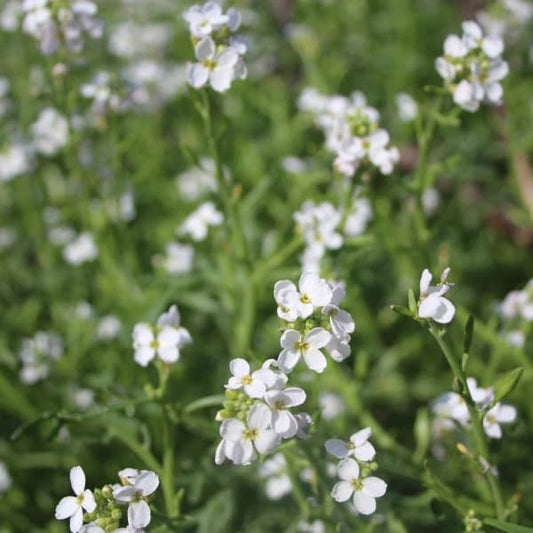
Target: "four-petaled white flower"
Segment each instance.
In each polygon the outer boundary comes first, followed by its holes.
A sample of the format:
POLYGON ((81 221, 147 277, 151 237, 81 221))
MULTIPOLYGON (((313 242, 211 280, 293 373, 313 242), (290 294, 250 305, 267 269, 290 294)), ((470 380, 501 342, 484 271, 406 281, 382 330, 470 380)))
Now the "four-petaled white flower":
POLYGON ((500 424, 505 424, 512 423, 516 419, 517 413, 515 407, 498 402, 486 413, 483 419, 483 425, 485 433, 490 437, 496 439, 501 439, 502 435, 500 424))
POLYGON ((332 296, 329 304, 323 307, 322 312, 323 314, 328 316, 332 332, 334 336, 343 339, 349 338, 349 336, 355 331, 355 322, 350 314, 339 307, 340 302, 345 298, 345 291, 342 285, 338 283, 332 289, 332 296))
POLYGON ((418 307, 418 316, 421 318, 430 318, 441 324, 447 324, 451 322, 455 314, 455 306, 444 296, 449 291, 453 284, 446 282, 450 269, 446 268, 442 274, 439 286, 431 286, 432 275, 428 269, 423 270, 420 280, 420 299, 418 307))
POLYGON ((70 481, 75 496, 67 496, 61 499, 57 505, 55 511, 55 518, 59 520, 70 518, 70 532, 76 533, 81 529, 83 522, 83 510, 92 513, 96 508, 96 504, 93 493, 89 489, 85 489, 86 478, 83 469, 79 466, 75 466, 70 471, 70 481))
POLYGON ((299 331, 292 329, 287 330, 281 335, 280 343, 283 349, 278 356, 278 364, 280 369, 284 372, 292 372, 302 356, 308 368, 318 373, 322 373, 327 365, 327 361, 320 349, 325 347, 329 342, 331 338, 331 334, 322 327, 314 328, 303 336, 299 331))
POLYGON ((275 373, 267 368, 262 368, 251 373, 249 363, 245 360, 241 358, 235 358, 229 364, 232 375, 225 387, 231 390, 236 390, 243 388, 246 394, 252 398, 263 398, 268 387, 273 385, 276 380, 275 373))
POLYGON ((241 60, 238 52, 233 46, 228 46, 219 51, 212 37, 205 37, 195 45, 195 51, 196 59, 200 62, 190 65, 188 75, 189 83, 196 88, 200 88, 204 86, 208 83, 216 92, 223 92, 229 89, 233 80, 237 78, 241 78, 245 77, 244 65, 241 60))
POLYGON ((227 457, 235 464, 247 464, 256 459, 257 453, 264 454, 270 453, 280 444, 280 437, 270 428, 271 412, 265 404, 256 404, 248 412, 246 424, 240 420, 234 418, 223 421, 220 427, 220 434, 223 439, 216 450, 215 459, 216 464, 221 464, 227 457))
POLYGON ((271 419, 270 424, 275 433, 284 438, 290 438, 294 436, 298 433, 299 428, 298 419, 287 408, 302 405, 306 399, 306 394, 304 390, 298 387, 290 387, 283 390, 270 390, 265 393, 265 401, 270 408, 271 412, 271 419))
POLYGON ((216 209, 215 205, 211 202, 205 202, 198 207, 194 212, 190 214, 180 227, 176 230, 179 235, 188 235, 195 241, 202 241, 206 239, 208 232, 209 226, 219 226, 223 221, 223 216, 221 212, 216 209))
POLYGON ((353 456, 359 461, 367 462, 372 461, 376 453, 374 447, 368 440, 371 435, 371 428, 367 427, 353 434, 347 443, 339 439, 330 439, 326 441, 325 445, 327 452, 340 459, 342 459, 353 456))
POLYGON ((159 486, 159 477, 153 472, 147 471, 140 474, 135 480, 134 484, 121 487, 116 487, 113 491, 113 495, 119 503, 128 503, 128 522, 130 527, 137 528, 144 528, 150 523, 151 517, 151 513, 150 508, 146 500, 159 486))
POLYGON ((202 6, 196 5, 192 6, 184 12, 183 17, 185 21, 189 24, 189 29, 192 35, 197 38, 202 38, 211 35, 212 32, 217 30, 228 23, 229 18, 228 15, 223 13, 220 5, 216 2, 209 1, 202 6))
POLYGON ((146 367, 156 355, 160 359, 166 363, 173 363, 178 360, 180 353, 178 347, 182 337, 178 330, 170 326, 163 326, 156 333, 148 323, 140 323, 135 326, 133 332, 134 358, 139 365, 146 367))
POLYGON ((342 502, 347 501, 353 494, 353 502, 356 509, 359 513, 366 515, 372 514, 376 509, 376 498, 383 496, 387 488, 387 484, 379 478, 372 476, 361 479, 359 466, 355 460, 348 458, 339 463, 337 470, 338 475, 341 480, 333 487, 331 495, 338 502, 342 502))

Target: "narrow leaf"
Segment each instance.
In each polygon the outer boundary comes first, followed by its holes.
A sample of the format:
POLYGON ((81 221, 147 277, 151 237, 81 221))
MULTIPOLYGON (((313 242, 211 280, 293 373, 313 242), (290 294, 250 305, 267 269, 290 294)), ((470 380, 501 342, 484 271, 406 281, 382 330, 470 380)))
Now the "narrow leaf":
POLYGON ((416 300, 414 294, 414 293, 411 288, 408 293, 408 296, 409 308, 413 316, 417 316, 417 305, 416 300))
POLYGON ((526 527, 514 524, 507 522, 505 522, 490 518, 486 518, 482 520, 484 524, 489 525, 501 531, 508 533, 533 533, 533 528, 526 527))
POLYGON ((410 310, 403 306, 395 305, 391 305, 390 308, 395 312, 401 315, 406 316, 410 318, 414 318, 413 315, 410 310))
POLYGON ((495 392, 494 403, 499 402, 511 393, 517 385, 520 379, 523 372, 523 367, 518 367, 499 378, 495 385, 495 392))

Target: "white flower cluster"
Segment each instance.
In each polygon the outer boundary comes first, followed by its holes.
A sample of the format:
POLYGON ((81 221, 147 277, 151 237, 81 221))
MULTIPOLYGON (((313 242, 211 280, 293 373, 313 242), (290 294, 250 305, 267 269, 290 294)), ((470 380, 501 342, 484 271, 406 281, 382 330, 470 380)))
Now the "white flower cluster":
POLYGON ((22 362, 23 366, 20 372, 20 379, 23 384, 33 384, 48 377, 51 364, 60 358, 63 352, 63 342, 60 336, 54 333, 38 331, 32 338, 24 338, 19 354, 19 358, 22 362))
POLYGON ((526 285, 523 290, 516 290, 509 292, 499 306, 499 313, 503 322, 503 329, 502 334, 509 344, 518 347, 523 347, 526 340, 526 334, 529 330, 529 324, 533 322, 533 280, 530 280, 526 285))
POLYGON ((366 515, 372 514, 376 509, 376 498, 383 496, 387 489, 387 485, 382 479, 369 475, 377 469, 377 464, 373 461, 376 453, 374 447, 369 441, 371 434, 371 429, 367 427, 353 434, 347 442, 337 439, 331 439, 325 442, 326 451, 340 460, 336 470, 340 481, 334 485, 331 495, 338 502, 345 502, 353 496, 353 503, 357 512, 366 515))
POLYGON ((16 177, 29 172, 31 168, 31 147, 20 142, 15 142, 0 149, 0 182, 5 182, 10 181, 16 177))
POLYGON ((309 200, 304 202, 300 210, 294 213, 293 217, 305 241, 305 249, 301 259, 303 271, 320 271, 320 262, 327 250, 338 250, 342 245, 345 237, 357 237, 364 232, 373 215, 369 199, 360 197, 357 191, 351 200, 351 204, 348 208, 348 213, 344 221, 344 227, 339 227, 343 219, 343 209, 337 209, 329 202, 324 202, 317 204, 309 200))
POLYGON ((100 39, 103 34, 103 21, 97 17, 98 8, 96 3, 89 0, 73 0, 67 3, 56 0, 24 0, 23 5, 24 18, 22 27, 24 32, 35 38, 39 43, 41 52, 46 55, 50 55, 56 53, 63 42, 69 52, 80 52, 84 45, 84 33, 94 39, 100 39))
POLYGON ((186 273, 191 271, 193 266, 195 250, 191 245, 178 243, 179 242, 170 242, 166 244, 164 255, 157 255, 153 257, 153 265, 161 268, 171 275, 177 275, 186 273))
POLYGON ((172 305, 167 312, 160 315, 158 319, 155 327, 147 323, 140 323, 135 325, 132 336, 133 340, 134 356, 134 360, 140 365, 145 367, 156 357, 164 363, 169 364, 175 363, 179 358, 181 349, 192 342, 192 338, 187 329, 181 326, 179 309, 176 305, 172 305))
POLYGON ((444 43, 444 55, 436 59, 435 67, 453 96, 454 102, 463 109, 472 112, 478 111, 481 103, 496 105, 501 104, 503 95, 501 80, 507 76, 509 69, 507 62, 502 59, 504 44, 501 38, 492 36, 485 36, 480 26, 475 21, 465 21, 462 25, 463 33, 461 37, 453 34, 448 35, 444 43))
POLYGON ((222 421, 219 432, 222 439, 217 448, 215 455, 215 464, 221 464, 227 459, 238 465, 249 464, 257 458, 259 454, 270 454, 279 446, 282 440, 294 437, 305 438, 304 428, 311 423, 311 417, 306 413, 293 414, 289 409, 303 404, 306 399, 306 391, 297 387, 286 387, 289 378, 281 371, 271 369, 276 367, 276 361, 268 359, 259 370, 252 372, 249 363, 240 357, 230 362, 231 377, 225 386, 227 399, 224 403, 224 407, 217 415, 217 420, 222 421))
POLYGON ((54 108, 46 108, 41 111, 37 120, 31 125, 31 130, 33 141, 33 146, 36 151, 44 155, 50 156, 55 154, 68 143, 69 135, 69 126, 66 118, 54 108))
POLYGON ((185 220, 180 227, 176 231, 179 236, 189 235, 192 240, 197 242, 205 240, 207 238, 208 232, 210 226, 218 226, 222 224, 224 219, 222 213, 217 210, 213 202, 204 202, 192 213, 185 220))
MULTIPOLYGON (((488 437, 501 440, 502 435, 501 424, 513 423, 517 415, 516 409, 510 405, 499 402, 494 402, 494 391, 493 387, 485 388, 478 387, 476 378, 468 377, 467 382, 468 389, 477 409, 484 413, 483 426, 485 432, 488 437)), ((432 411, 435 418, 433 426, 433 433, 437 436, 444 431, 451 430, 458 424, 463 427, 469 427, 471 420, 465 399, 460 395, 454 392, 448 392, 439 397, 432 406, 432 411)))
POLYGON ((70 264, 74 266, 78 266, 84 263, 95 260, 98 256, 98 248, 92 234, 88 232, 83 232, 77 236, 71 235, 65 235, 67 242, 63 250, 63 258, 70 264))
POLYGON ((322 129, 326 137, 326 145, 329 150, 336 154, 334 165, 337 171, 347 177, 353 176, 360 166, 375 167, 383 174, 387 175, 392 173, 394 165, 399 159, 399 152, 397 148, 389 145, 390 137, 387 131, 379 126, 379 112, 374 108, 367 105, 366 97, 361 92, 355 92, 348 98, 339 95, 331 96, 324 95, 312 88, 306 88, 301 95, 298 104, 301 109, 314 115, 316 125, 322 129))
POLYGON ((118 93, 114 90, 110 73, 106 71, 100 71, 95 74, 91 80, 80 87, 80 93, 83 97, 91 102, 91 112, 97 116, 103 115, 108 111, 119 112, 125 104, 122 100, 118 93))
POLYGON ((183 17, 188 24, 195 51, 197 62, 189 65, 188 74, 188 81, 194 88, 199 88, 209 84, 212 89, 218 92, 224 92, 228 90, 235 79, 245 79, 247 75, 247 69, 242 57, 247 51, 247 44, 238 36, 234 35, 241 25, 241 16, 238 10, 231 8, 225 13, 217 2, 209 1, 202 5, 194 5, 184 12, 183 17))
POLYGON ((315 272, 304 272, 300 278, 298 287, 289 280, 278 281, 274 288, 274 297, 277 304, 277 314, 285 322, 280 342, 282 349, 277 360, 279 368, 286 373, 292 372, 302 358, 308 368, 321 374, 327 366, 327 360, 322 352, 324 348, 335 361, 341 362, 351 354, 350 340, 356 326, 351 315, 339 307, 346 294, 342 284, 329 282, 323 279, 315 272))
POLYGON ((420 296, 418 304, 418 315, 420 318, 431 319, 441 324, 448 324, 452 321, 455 314, 455 307, 448 299, 444 297, 453 286, 453 283, 447 282, 447 278, 451 268, 446 268, 441 275, 440 282, 437 286, 431 286, 432 275, 428 269, 423 270, 420 280, 420 296))
POLYGON ((159 487, 159 477, 151 471, 128 468, 121 470, 118 474, 122 484, 105 485, 102 489, 97 489, 93 492, 85 488, 86 482, 85 474, 81 466, 75 466, 70 471, 70 481, 75 496, 67 496, 61 499, 55 508, 55 519, 60 520, 69 519, 70 533, 105 533, 109 531, 116 533, 141 533, 149 524, 151 520, 151 511, 147 499, 159 487), (119 527, 122 514, 121 507, 127 504, 128 508, 127 512, 128 524, 127 528, 119 527), (90 522, 83 526, 84 518, 90 522))

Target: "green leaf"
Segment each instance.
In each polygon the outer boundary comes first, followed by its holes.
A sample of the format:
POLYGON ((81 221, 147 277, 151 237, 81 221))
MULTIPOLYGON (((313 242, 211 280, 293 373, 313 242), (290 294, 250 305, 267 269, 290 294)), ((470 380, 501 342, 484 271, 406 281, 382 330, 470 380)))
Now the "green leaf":
POLYGON ((505 522, 490 518, 486 518, 482 520, 484 524, 489 525, 501 531, 508 533, 533 533, 533 528, 526 527, 514 524, 507 522, 505 522))
POLYGON ((431 441, 431 430, 429 413, 427 408, 420 408, 417 413, 414 425, 414 432, 416 447, 414 454, 414 458, 416 462, 421 462, 425 456, 431 441))
POLYGON ((474 328, 474 324, 475 320, 473 315, 469 315, 469 316, 465 325, 463 340, 463 353, 467 355, 470 351, 474 328))
POLYGON ((413 316, 417 316, 417 305, 414 293, 412 289, 410 289, 408 293, 409 310, 410 310, 413 316))
POLYGON ((518 367, 499 378, 494 387, 495 391, 494 403, 499 402, 511 393, 517 385, 520 379, 523 372, 523 367, 518 367))
POLYGON ((409 318, 413 318, 413 315, 410 310, 403 306, 395 305, 391 305, 390 308, 395 312, 401 315, 409 317, 409 318))
POLYGON ((211 498, 206 505, 199 516, 198 529, 198 533, 223 533, 231 530, 230 524, 234 510, 234 504, 231 489, 226 489, 211 498))
POLYGON ((184 413, 191 413, 197 410, 203 409, 209 407, 218 406, 221 408, 223 403, 226 399, 226 395, 212 395, 201 398, 190 403, 184 408, 184 413))

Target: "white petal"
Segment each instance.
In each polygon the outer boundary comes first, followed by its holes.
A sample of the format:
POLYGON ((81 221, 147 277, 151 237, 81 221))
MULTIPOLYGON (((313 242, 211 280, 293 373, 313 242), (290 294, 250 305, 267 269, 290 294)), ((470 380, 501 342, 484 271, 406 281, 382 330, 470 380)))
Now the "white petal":
POLYGON ((439 297, 439 306, 432 318, 437 322, 441 324, 446 324, 450 323, 453 319, 455 314, 455 307, 450 301, 445 298, 439 297))
POLYGON ((142 345, 149 345, 154 339, 152 328, 148 324, 144 323, 140 323, 135 325, 133 332, 133 340, 135 344, 142 345))
POLYGON ((252 398, 256 398, 259 399, 263 397, 266 391, 266 387, 264 383, 258 379, 254 379, 251 383, 244 386, 244 391, 245 389, 246 394, 252 398))
POLYGON ((248 427, 251 429, 264 429, 269 426, 271 417, 271 412, 269 408, 264 404, 255 404, 250 410, 247 417, 248 427))
POLYGON ((209 60, 213 59, 215 55, 216 47, 214 41, 209 37, 205 37, 195 45, 195 52, 196 58, 200 61, 209 60))
POLYGON ((128 509, 128 522, 129 526, 136 528, 143 528, 147 526, 150 522, 151 516, 150 508, 147 503, 143 500, 139 501, 130 503, 128 509))
POLYGON ((71 533, 77 533, 81 528, 83 524, 83 512, 79 505, 73 515, 70 518, 70 522, 69 524, 71 533))
POLYGON ((326 441, 325 446, 327 452, 336 457, 341 459, 348 457, 349 451, 344 441, 337 439, 330 439, 326 441))
POLYGON ((444 43, 444 50, 445 54, 455 58, 464 57, 467 53, 467 48, 462 40, 456 35, 449 35, 446 39, 444 43))
POLYGON ((362 445, 357 447, 354 451, 354 456, 357 460, 365 462, 370 461, 375 457, 376 452, 373 446, 370 442, 366 442, 366 443, 362 445))
POLYGON ((305 402, 306 398, 306 394, 304 390, 298 387, 289 387, 283 391, 284 403, 286 407, 292 407, 301 405, 305 402))
POLYGON ((428 292, 432 278, 433 277, 430 271, 426 268, 427 269, 424 269, 421 275, 419 286, 420 294, 422 296, 426 296, 428 292))
POLYGON ((332 490, 331 495, 335 501, 340 502, 345 502, 350 498, 353 493, 353 489, 350 483, 346 481, 342 481, 335 484, 332 490))
POLYGON ((235 65, 239 59, 239 55, 237 51, 233 47, 229 46, 220 53, 216 58, 217 68, 224 69, 232 69, 235 65))
POLYGON ((280 339, 280 344, 282 348, 292 349, 296 343, 297 343, 301 340, 301 336, 299 332, 293 329, 287 329, 282 335, 280 339))
POLYGON ((219 431, 223 439, 230 441, 239 441, 242 437, 242 435, 246 428, 243 422, 234 418, 230 419, 224 420, 221 424, 219 431))
POLYGON ((440 306, 440 297, 437 293, 433 293, 428 296, 420 303, 418 311, 418 316, 421 318, 432 318, 437 313, 440 306))
POLYGON ((175 328, 167 325, 162 328, 157 337, 158 343, 162 346, 167 347, 172 346, 176 346, 180 341, 181 335, 179 331, 175 328))
POLYGON ((96 502, 93 493, 88 489, 86 489, 83 494, 83 498, 82 507, 89 513, 93 513, 96 508, 96 502))
POLYGON ((131 502, 136 492, 135 488, 132 486, 119 486, 113 490, 113 495, 116 500, 122 503, 127 503, 131 502))
POLYGON ((224 92, 229 89, 233 80, 233 68, 217 68, 212 71, 209 80, 211 86, 215 91, 220 92, 224 92))
POLYGON ((360 513, 364 515, 368 515, 373 513, 376 509, 376 500, 371 496, 365 494, 361 492, 356 492, 353 499, 356 510, 360 513))
POLYGON ((203 87, 207 82, 209 78, 210 71, 200 63, 196 63, 189 66, 188 71, 188 81, 193 87, 198 88, 203 87))
POLYGON ((291 281, 287 280, 281 280, 276 282, 274 286, 274 295, 275 301, 279 303, 279 299, 284 292, 291 291, 296 291, 296 286, 291 281))
POLYGON ((348 459, 344 459, 338 464, 337 471, 339 478, 344 481, 349 481, 354 479, 358 479, 360 471, 359 466, 356 461, 350 458, 346 458, 348 459))
POLYGON ((159 477, 153 472, 149 471, 142 474, 138 477, 135 483, 135 490, 140 491, 143 496, 147 496, 151 494, 156 490, 159 485, 159 477))
POLYGON ((245 360, 241 358, 238 358, 231 360, 229 365, 231 373, 235 376, 241 378, 245 376, 250 374, 250 368, 249 363, 245 360))
POLYGON ((361 446, 368 441, 368 440, 371 436, 372 432, 370 427, 367 427, 355 433, 350 437, 350 441, 353 442, 356 447, 361 446))
POLYGON ((488 36, 483 39, 482 48, 485 53, 488 57, 492 59, 497 57, 503 53, 504 45, 502 39, 498 37, 494 37, 488 36))
POLYGON ((517 413, 516 409, 512 405, 499 404, 499 408, 496 415, 496 418, 499 423, 512 423, 516 419, 517 413))
POLYGON ((367 495, 371 496, 375 498, 383 496, 386 492, 387 488, 387 484, 379 478, 371 476, 362 480, 363 487, 362 492, 367 495))
POLYGON ((305 342, 312 348, 318 349, 326 346, 331 339, 331 335, 328 331, 321 327, 317 327, 308 332, 305 337, 305 342))
POLYGON ((270 430, 262 430, 254 441, 256 449, 262 454, 268 454, 272 452, 280 443, 280 438, 274 431, 270 430))
POLYGON ((158 350, 158 355, 159 359, 168 364, 176 362, 179 358, 180 354, 179 350, 177 346, 168 346, 166 347, 160 347, 158 350))
POLYGON ((284 349, 279 355, 277 361, 279 367, 283 372, 288 373, 294 369, 298 362, 300 358, 300 353, 301 352, 289 349, 284 349))
POLYGON ((74 514, 74 513, 78 507, 77 499, 73 496, 68 496, 61 499, 57 505, 55 511, 55 518, 58 520, 66 519, 67 518, 74 514))
POLYGON ((311 348, 306 350, 303 355, 305 362, 310 369, 318 373, 322 373, 327 366, 327 361, 325 356, 317 349, 311 348))
POLYGON ((155 354, 155 349, 147 346, 141 346, 135 350, 134 356, 134 360, 141 366, 146 367, 150 361, 154 358, 155 354))
POLYGON ((70 469, 70 479, 71 485, 75 495, 80 495, 84 491, 85 487, 86 480, 85 475, 83 470, 80 466, 76 466, 70 469))

